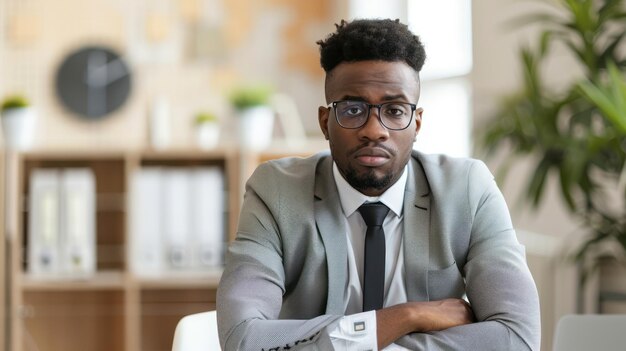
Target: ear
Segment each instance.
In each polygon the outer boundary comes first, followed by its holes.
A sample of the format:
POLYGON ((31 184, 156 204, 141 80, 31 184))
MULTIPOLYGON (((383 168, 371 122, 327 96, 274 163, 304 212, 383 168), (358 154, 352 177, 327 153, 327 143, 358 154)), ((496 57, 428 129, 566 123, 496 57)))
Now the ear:
POLYGON ((424 109, 420 107, 418 107, 415 111, 415 137, 413 140, 413 141, 417 140, 417 135, 422 127, 422 113, 424 113, 424 109))
POLYGON ((329 140, 328 126, 328 122, 330 113, 330 109, 326 107, 322 106, 319 106, 318 111, 318 122, 321 130, 324 135, 326 140, 329 140))
POLYGON ((419 132, 421 128, 422 116, 423 112, 423 108, 419 107, 421 108, 417 108, 415 112, 415 137, 417 137, 417 135, 419 132))

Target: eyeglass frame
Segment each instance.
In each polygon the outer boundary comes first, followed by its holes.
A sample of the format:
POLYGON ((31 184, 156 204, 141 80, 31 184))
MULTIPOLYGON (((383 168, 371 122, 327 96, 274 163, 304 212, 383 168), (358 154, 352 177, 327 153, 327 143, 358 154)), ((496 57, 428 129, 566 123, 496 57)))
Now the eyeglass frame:
POLYGON ((337 100, 339 101, 334 101, 327 105, 328 109, 333 109, 336 121, 339 126, 345 129, 357 129, 362 127, 366 125, 371 115, 371 111, 372 107, 376 107, 378 110, 378 119, 382 126, 389 130, 398 131, 407 129, 410 125, 416 110, 417 110, 417 104, 406 102, 387 102, 379 104, 371 104, 365 101, 357 100, 337 100), (342 125, 336 112, 336 105, 343 102, 356 102, 364 104, 368 108, 368 112, 367 116, 362 124, 356 127, 347 127, 342 125), (402 128, 398 129, 388 127, 383 121, 381 113, 382 106, 389 104, 408 104, 411 108, 411 115, 406 126, 402 128))

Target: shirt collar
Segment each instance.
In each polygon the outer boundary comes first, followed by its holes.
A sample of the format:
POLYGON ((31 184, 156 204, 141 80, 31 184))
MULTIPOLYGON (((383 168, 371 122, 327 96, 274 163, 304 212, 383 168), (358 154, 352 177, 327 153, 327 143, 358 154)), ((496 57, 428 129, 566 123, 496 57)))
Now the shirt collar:
POLYGON ((345 216, 348 217, 354 213, 364 202, 375 202, 379 201, 386 205, 396 216, 401 216, 403 207, 404 194, 408 173, 409 163, 405 166, 401 176, 396 183, 395 183, 381 195, 377 197, 366 196, 355 189, 346 181, 340 173, 335 162, 333 162, 333 176, 337 187, 342 208, 345 216))

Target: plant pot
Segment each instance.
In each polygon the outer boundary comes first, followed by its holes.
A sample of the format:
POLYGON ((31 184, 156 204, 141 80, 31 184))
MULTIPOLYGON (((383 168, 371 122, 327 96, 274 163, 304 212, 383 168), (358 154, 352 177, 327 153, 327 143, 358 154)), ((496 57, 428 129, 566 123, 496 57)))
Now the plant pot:
POLYGON ((624 258, 608 257, 600 257, 597 262, 598 266, 597 307, 596 313, 625 313, 626 309, 624 303, 626 300, 626 262, 624 258))
POLYGON ((271 144, 274 120, 274 111, 268 106, 258 106, 241 110, 238 111, 239 129, 239 141, 242 148, 254 150, 261 150, 266 148, 271 144))
POLYGON ((33 107, 24 107, 22 108, 14 108, 3 111, 1 117, 3 134, 6 147, 11 149, 24 151, 32 147, 34 141, 36 122, 36 114, 33 107))
POLYGON ((220 131, 220 127, 218 123, 203 123, 196 126, 196 137, 197 145, 202 149, 210 149, 215 148, 218 144, 220 131))

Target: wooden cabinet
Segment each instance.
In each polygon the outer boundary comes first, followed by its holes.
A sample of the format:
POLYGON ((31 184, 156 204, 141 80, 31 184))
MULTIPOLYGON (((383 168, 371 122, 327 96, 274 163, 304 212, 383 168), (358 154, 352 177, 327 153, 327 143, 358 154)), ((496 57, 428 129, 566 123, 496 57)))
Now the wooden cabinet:
POLYGON ((226 186, 227 238, 233 238, 239 209, 238 176, 238 155, 227 150, 218 150, 210 152, 186 151, 152 152, 39 152, 18 155, 15 160, 16 181, 14 185, 18 189, 11 217, 16 218, 15 239, 11 245, 12 264, 11 350, 71 351, 98 350, 170 350, 175 325, 182 316, 215 308, 215 293, 221 272, 219 268, 197 272, 172 272, 146 278, 134 275, 129 268, 130 208, 129 203, 133 171, 150 166, 183 167, 216 166, 223 169, 226 186), (87 278, 52 276, 34 276, 28 273, 29 178, 34 169, 49 168, 59 169, 76 168, 89 168, 95 176, 96 206, 96 274, 87 278))
POLYGON ((14 239, 10 244, 12 299, 10 305, 10 349, 15 351, 38 350, 42 351, 127 350, 170 350, 176 323, 185 315, 214 309, 216 291, 222 268, 164 273, 148 277, 135 275, 130 268, 130 197, 133 173, 143 167, 190 167, 217 166, 223 170, 225 184, 226 240, 234 238, 244 183, 258 163, 271 159, 294 154, 304 156, 316 151, 310 148, 290 152, 269 150, 263 153, 243 152, 229 149, 210 151, 185 150, 161 152, 132 152, 128 151, 112 152, 77 151, 65 152, 37 152, 17 155, 12 159, 14 172, 10 186, 14 191, 13 205, 7 216, 13 220, 14 239), (90 168, 95 177, 96 201, 96 274, 87 278, 55 277, 37 277, 28 273, 29 177, 36 168, 60 168, 90 168))

